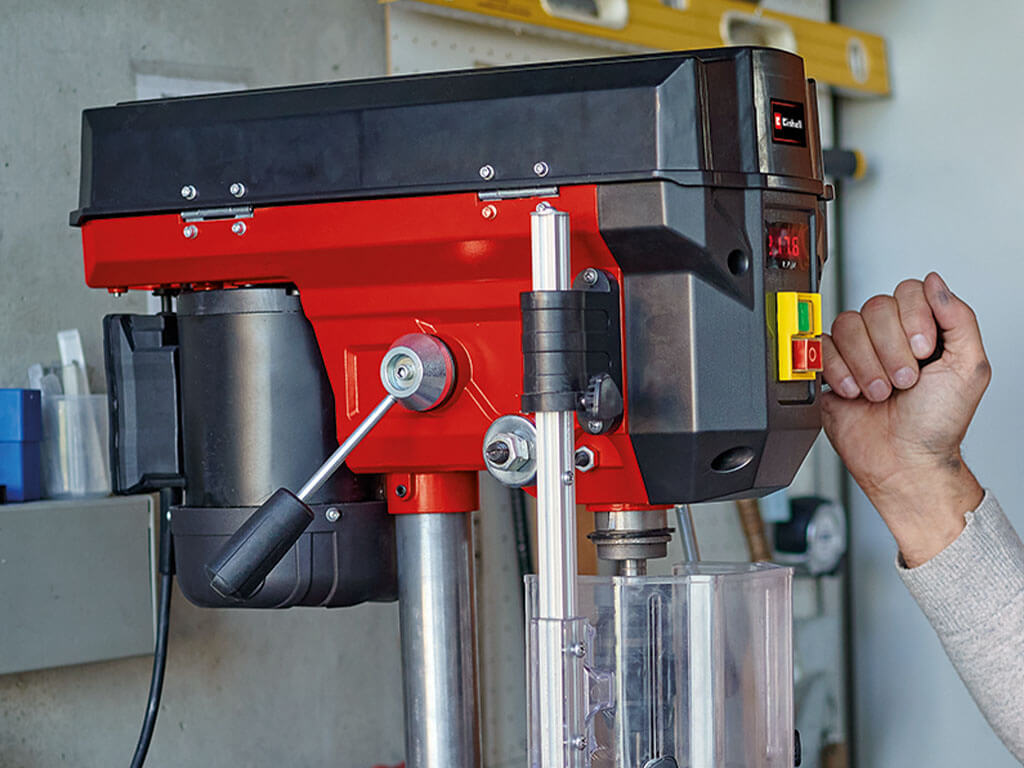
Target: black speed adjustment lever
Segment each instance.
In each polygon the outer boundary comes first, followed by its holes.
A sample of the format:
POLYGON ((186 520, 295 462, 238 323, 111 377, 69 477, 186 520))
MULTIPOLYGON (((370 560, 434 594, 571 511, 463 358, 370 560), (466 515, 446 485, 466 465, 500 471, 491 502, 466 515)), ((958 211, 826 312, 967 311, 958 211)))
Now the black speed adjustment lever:
POLYGON ((454 360, 448 347, 437 337, 427 334, 407 334, 396 340, 385 354, 380 367, 380 376, 387 395, 315 472, 296 494, 282 487, 257 509, 230 538, 206 567, 211 587, 223 597, 246 600, 258 592, 267 576, 291 548, 314 519, 314 514, 307 502, 342 465, 350 453, 397 402, 414 411, 428 411, 440 405, 451 395, 455 379, 454 360))

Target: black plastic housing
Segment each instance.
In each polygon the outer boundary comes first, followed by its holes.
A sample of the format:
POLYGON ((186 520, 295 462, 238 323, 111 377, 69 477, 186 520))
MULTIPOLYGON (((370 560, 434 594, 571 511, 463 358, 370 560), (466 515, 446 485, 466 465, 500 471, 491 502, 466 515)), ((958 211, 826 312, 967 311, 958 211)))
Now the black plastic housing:
POLYGON ((124 494, 152 491, 167 487, 182 487, 185 483, 181 459, 181 425, 179 404, 177 327, 175 317, 170 314, 153 315, 108 315, 103 320, 104 348, 110 422, 110 458, 112 489, 115 493, 124 494))
POLYGON ((79 208, 70 217, 76 225, 93 218, 227 206, 275 204, 663 178, 685 185, 785 188, 820 194, 822 190, 816 111, 808 108, 806 130, 811 146, 798 147, 772 141, 770 98, 804 103, 808 94, 801 58, 777 49, 735 47, 373 79, 124 104, 84 111, 79 208), (229 191, 236 181, 245 184, 241 199, 229 191), (540 160, 549 169, 541 178, 533 168, 540 160), (184 185, 196 189, 191 200, 181 197, 184 185))
POLYGON ((397 568, 393 518, 387 513, 385 502, 370 502, 310 505, 315 517, 298 541, 269 573, 258 591, 246 600, 224 598, 210 587, 206 566, 254 511, 252 507, 230 508, 177 507, 172 510, 175 548, 179 585, 190 602, 205 607, 283 608, 294 606, 343 607, 370 601, 384 602, 397 600, 397 568), (333 506, 341 515, 332 523, 325 514, 333 506))

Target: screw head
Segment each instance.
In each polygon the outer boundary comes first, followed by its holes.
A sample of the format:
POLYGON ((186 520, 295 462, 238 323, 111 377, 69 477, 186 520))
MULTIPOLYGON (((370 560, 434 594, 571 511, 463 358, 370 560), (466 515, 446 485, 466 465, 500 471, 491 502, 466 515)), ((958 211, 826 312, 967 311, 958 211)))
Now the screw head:
POLYGON ((247 229, 245 222, 239 220, 234 222, 231 227, 231 231, 235 234, 239 236, 244 235, 247 229))
POLYGON ((584 643, 580 642, 570 647, 569 650, 572 655, 578 658, 583 658, 586 654, 586 647, 584 643))
POLYGON ((586 268, 582 274, 582 279, 585 284, 589 286, 593 286, 598 282, 599 274, 597 270, 593 268, 586 268))
POLYGON ((480 177, 484 180, 489 180, 493 179, 495 175, 495 171, 494 167, 489 164, 485 164, 479 169, 479 173, 480 177))
POLYGON ((198 193, 196 187, 192 185, 184 185, 180 191, 181 197, 187 200, 192 200, 196 198, 198 193))
POLYGON ((197 237, 199 231, 197 225, 189 224, 184 227, 182 232, 185 238, 189 239, 193 239, 197 237))
POLYGON ((240 182, 235 182, 230 185, 229 190, 230 194, 235 197, 239 198, 243 197, 246 193, 246 188, 244 184, 240 182))
POLYGON ((598 433, 603 429, 603 424, 601 421, 593 420, 587 422, 587 427, 590 432, 594 433, 598 433))
POLYGON ((568 485, 572 485, 574 481, 574 471, 565 471, 562 476, 563 484, 568 485))
POLYGON ((572 739, 571 743, 572 747, 580 751, 586 749, 587 745, 587 740, 585 736, 581 735, 572 739))
POLYGON ((486 220, 490 220, 496 217, 498 211, 496 207, 492 204, 488 204, 482 208, 481 213, 482 217, 486 220))
POLYGON ((340 512, 336 507, 331 507, 326 510, 325 515, 326 519, 330 522, 335 522, 340 519, 340 512))
POLYGON ((553 210, 553 206, 549 203, 545 201, 541 201, 543 202, 538 203, 535 209, 536 212, 540 213, 544 213, 553 210))
POLYGON ((533 171, 537 176, 542 177, 548 175, 550 169, 547 163, 543 161, 539 161, 533 165, 533 171))
POLYGON ((408 495, 408 490, 407 486, 403 485, 398 485, 395 489, 396 496, 400 498, 404 498, 408 495))

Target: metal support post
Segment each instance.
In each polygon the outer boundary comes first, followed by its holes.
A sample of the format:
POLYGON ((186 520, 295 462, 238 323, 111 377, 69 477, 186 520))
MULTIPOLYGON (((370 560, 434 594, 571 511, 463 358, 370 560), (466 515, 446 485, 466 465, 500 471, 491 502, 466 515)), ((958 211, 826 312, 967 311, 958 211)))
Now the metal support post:
MULTIPOLYGON (((540 412, 536 413, 537 442, 538 614, 541 618, 563 620, 575 617, 577 566, 573 411, 540 412)), ((564 650, 562 646, 562 627, 555 622, 542 622, 538 629, 538 647, 540 670, 541 768, 565 768, 567 749, 579 749, 581 734, 568 733, 564 705, 571 693, 563 689, 564 650)), ((562 291, 570 289, 570 248, 569 215, 542 203, 531 216, 533 291, 562 291)))
POLYGON ((406 768, 480 768, 480 754, 475 637, 475 612, 470 513, 396 514, 401 636, 405 707, 406 768))

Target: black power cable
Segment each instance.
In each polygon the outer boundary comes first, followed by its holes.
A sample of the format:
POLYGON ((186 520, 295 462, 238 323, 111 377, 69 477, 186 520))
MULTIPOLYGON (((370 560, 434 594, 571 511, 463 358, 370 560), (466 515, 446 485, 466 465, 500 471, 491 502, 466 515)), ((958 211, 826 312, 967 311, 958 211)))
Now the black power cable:
POLYGON ((160 490, 160 516, 158 569, 160 574, 160 599, 158 611, 157 636, 148 702, 142 728, 131 764, 131 768, 141 768, 146 758, 153 735, 161 697, 166 666, 170 608, 174 573, 173 542, 171 534, 170 507, 176 502, 180 493, 178 489, 165 488, 160 490))

